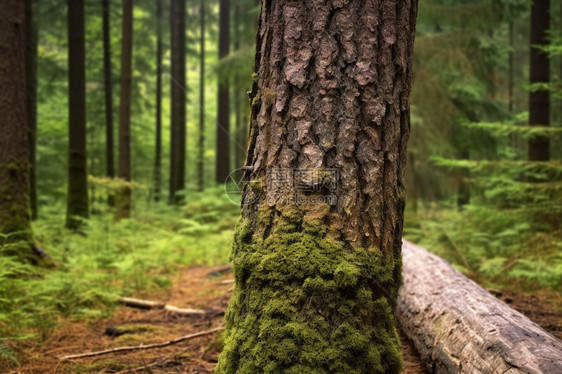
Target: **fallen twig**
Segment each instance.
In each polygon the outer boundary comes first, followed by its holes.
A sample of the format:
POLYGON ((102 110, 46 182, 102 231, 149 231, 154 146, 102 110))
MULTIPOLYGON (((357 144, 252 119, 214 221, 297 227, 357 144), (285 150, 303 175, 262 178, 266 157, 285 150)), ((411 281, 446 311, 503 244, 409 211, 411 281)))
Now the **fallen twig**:
POLYGON ((188 335, 183 336, 169 341, 164 342, 145 345, 133 346, 125 346, 99 351, 97 351, 59 357, 60 360, 67 360, 79 358, 91 357, 115 353, 132 351, 139 350, 144 350, 164 347, 175 344, 198 337, 211 334, 222 330, 225 327, 223 326, 217 328, 188 335))
POLYGON ((227 279, 229 280, 225 280, 221 281, 221 284, 230 284, 235 283, 235 280, 233 279, 227 279))
POLYGON ((224 273, 232 271, 232 266, 233 265, 229 264, 217 268, 207 273, 207 277, 212 277, 221 275, 224 273))
POLYGON ((204 310, 198 309, 184 308, 180 308, 173 306, 158 302, 147 300, 138 299, 126 297, 119 298, 120 303, 126 306, 143 309, 161 309, 171 313, 183 315, 200 316, 214 315, 219 314, 224 312, 219 310, 213 309, 204 310))

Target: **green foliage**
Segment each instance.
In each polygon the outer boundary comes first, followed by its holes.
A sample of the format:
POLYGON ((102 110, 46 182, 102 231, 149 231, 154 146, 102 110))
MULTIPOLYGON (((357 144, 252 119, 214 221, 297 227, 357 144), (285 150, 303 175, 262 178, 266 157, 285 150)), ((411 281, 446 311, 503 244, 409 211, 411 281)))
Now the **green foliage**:
MULTIPOLYGON (((35 238, 40 247, 52 256, 59 266, 55 269, 45 269, 26 264, 11 256, 0 256, 0 336, 15 338, 30 334, 39 339, 45 339, 60 317, 75 319, 89 319, 107 316, 111 311, 118 297, 149 289, 165 289, 171 286, 171 279, 178 275, 178 268, 187 265, 209 265, 226 262, 228 253, 225 244, 229 242, 239 208, 224 197, 222 189, 216 188, 201 194, 191 194, 185 206, 179 209, 163 205, 154 205, 143 209, 131 219, 114 222, 110 211, 92 216, 78 235, 61 227, 64 220, 64 210, 58 204, 45 209, 41 219, 34 224, 35 238), (194 225, 202 226, 196 232, 186 231, 194 225)), ((0 344, 0 355, 10 357, 6 346, 0 344)), ((0 252, 8 247, 0 241, 0 252)))
MULTIPOLYGON (((344 249, 343 244, 327 236, 325 227, 318 221, 299 218, 297 213, 287 212, 273 225, 274 233, 263 240, 247 220, 241 220, 236 229, 232 255, 236 286, 226 317, 227 325, 225 346, 215 372, 220 373, 398 373, 401 369, 399 341, 394 325, 391 308, 398 289, 393 276, 398 263, 387 259, 376 249, 344 249)), ((266 208, 260 214, 261 219, 267 219, 266 208)))

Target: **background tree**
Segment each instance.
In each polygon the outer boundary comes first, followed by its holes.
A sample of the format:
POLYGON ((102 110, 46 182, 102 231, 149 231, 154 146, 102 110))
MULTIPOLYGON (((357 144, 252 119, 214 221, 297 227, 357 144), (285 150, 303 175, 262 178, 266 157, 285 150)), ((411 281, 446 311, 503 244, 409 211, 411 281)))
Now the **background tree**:
POLYGON ((185 19, 186 15, 185 0, 171 0, 171 70, 171 147, 170 154, 171 158, 170 165, 170 202, 181 202, 182 197, 177 194, 185 189, 185 170, 186 146, 186 36, 185 19))
POLYGON ((162 0, 156 0, 156 71, 156 108, 155 141, 155 153, 154 176, 154 201, 160 201, 162 178, 162 100, 162 0))
MULTIPOLYGON (((550 69, 549 56, 540 48, 548 45, 548 41, 547 37, 550 26, 550 0, 534 0, 531 9, 530 53, 530 84, 547 84, 550 80, 550 69)), ((542 88, 534 88, 529 95, 529 124, 532 126, 549 126, 550 122, 550 97, 548 89, 542 88)), ((548 161, 550 158, 550 144, 548 136, 539 136, 529 139, 528 143, 529 151, 528 156, 529 160, 538 161, 548 161)))
POLYGON ((236 229, 232 256, 236 286, 228 312, 226 344, 215 373, 294 372, 333 372, 398 373, 402 367, 392 309, 401 280, 401 242, 404 202, 404 173, 410 122, 409 99, 417 1, 387 1, 350 2, 334 4, 327 2, 263 2, 256 51, 256 79, 251 93, 252 105, 248 162, 254 168, 244 192, 242 218, 236 229))
MULTIPOLYGON (((29 150, 26 99, 26 42, 24 30, 26 26, 25 3, 19 0, 9 0, 0 3, 0 15, 3 20, 0 24, 0 79, 0 84, 3 88, 0 101, 0 127, 2 131, 0 138, 0 231, 3 243, 31 242, 29 183, 29 150)), ((14 254, 25 257, 24 253, 19 246, 14 249, 14 254)))
MULTIPOLYGON (((131 182, 131 97, 132 75, 133 19, 133 0, 123 0, 122 42, 121 65, 120 99, 119 122, 119 165, 118 176, 125 182, 131 182)), ((131 211, 131 198, 132 190, 129 183, 125 183, 119 188, 117 204, 116 219, 129 218, 131 211)))
POLYGON ((77 229, 82 222, 82 218, 88 218, 89 214, 88 188, 87 177, 86 125, 85 70, 85 39, 84 0, 68 0, 68 84, 69 116, 68 186, 66 227, 70 229, 77 229))
POLYGON ((201 0, 200 5, 200 58, 199 81, 199 131, 197 169, 197 183, 199 192, 204 190, 205 182, 204 176, 205 172, 204 163, 205 165, 205 71, 206 71, 205 67, 206 63, 205 60, 206 52, 205 54, 206 32, 206 19, 205 0, 201 0))
MULTIPOLYGON (((225 182, 230 172, 230 109, 229 77, 223 77, 219 80, 218 103, 218 110, 216 134, 216 182, 221 184, 225 182)), ((230 47, 230 0, 220 0, 219 29, 219 60, 228 56, 230 47)))
MULTIPOLYGON (((102 33, 103 43, 104 79, 105 101, 105 136, 106 158, 106 175, 110 178, 115 178, 114 145, 113 105, 112 63, 111 42, 110 9, 110 4, 109 0, 102 0, 102 25, 103 29, 102 33)), ((110 205, 114 205, 113 196, 110 196, 109 201, 110 205)))
POLYGON ((32 219, 38 219, 38 213, 36 171, 36 144, 37 122, 37 56, 38 38, 36 22, 34 18, 34 0, 25 0, 26 14, 26 79, 27 117, 30 163, 29 177, 30 183, 30 203, 32 219))

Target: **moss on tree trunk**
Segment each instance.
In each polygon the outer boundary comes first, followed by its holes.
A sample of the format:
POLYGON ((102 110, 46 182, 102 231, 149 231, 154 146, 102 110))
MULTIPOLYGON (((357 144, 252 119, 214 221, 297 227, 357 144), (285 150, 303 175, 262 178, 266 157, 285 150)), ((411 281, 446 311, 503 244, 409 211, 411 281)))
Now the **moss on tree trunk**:
POLYGON ((258 31, 255 74, 251 98, 252 106, 246 180, 242 203, 242 219, 236 229, 232 258, 237 286, 227 314, 226 345, 216 369, 216 373, 398 373, 401 368, 400 349, 392 313, 401 279, 401 240, 405 199, 404 178, 410 122, 409 107, 412 56, 417 8, 417 0, 347 0, 277 1, 263 0, 258 31))

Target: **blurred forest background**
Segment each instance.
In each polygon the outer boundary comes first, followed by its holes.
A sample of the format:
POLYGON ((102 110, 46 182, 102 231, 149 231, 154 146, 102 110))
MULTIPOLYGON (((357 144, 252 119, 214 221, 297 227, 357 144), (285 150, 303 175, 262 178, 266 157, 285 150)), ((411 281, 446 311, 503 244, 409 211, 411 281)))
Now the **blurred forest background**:
MULTIPOLYGON (((232 233, 240 208, 225 195, 224 182, 230 172, 244 165, 250 104, 247 93, 251 86, 259 4, 253 0, 111 0, 84 0, 83 24, 79 18, 80 8, 68 9, 66 0, 28 1, 33 19, 31 51, 30 92, 36 93, 36 104, 28 106, 36 118, 31 197, 34 244, 51 256, 42 267, 21 260, 19 256, 0 255, 0 359, 18 361, 13 342, 45 339, 61 318, 88 319, 109 315, 118 297, 142 290, 165 289, 181 277, 180 267, 227 263, 232 233), (70 145, 85 140, 85 164, 69 162, 69 103, 80 103, 80 90, 69 89, 69 77, 80 76, 80 63, 68 66, 81 23, 84 27, 84 76, 85 132, 80 135, 80 120, 70 122, 70 145), (130 101, 122 89, 131 77, 130 101), (126 41, 132 39, 130 62, 126 41), (126 130, 129 109, 130 133, 126 130)), ((562 276, 562 1, 520 0, 421 0, 417 28, 407 183, 406 237, 447 259, 468 276, 489 287, 547 292, 560 297, 562 276)), ((1 234, 0 249, 5 255, 14 252, 8 234, 1 234)))

